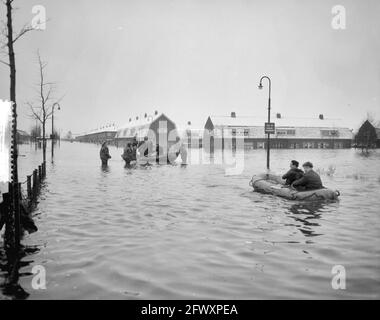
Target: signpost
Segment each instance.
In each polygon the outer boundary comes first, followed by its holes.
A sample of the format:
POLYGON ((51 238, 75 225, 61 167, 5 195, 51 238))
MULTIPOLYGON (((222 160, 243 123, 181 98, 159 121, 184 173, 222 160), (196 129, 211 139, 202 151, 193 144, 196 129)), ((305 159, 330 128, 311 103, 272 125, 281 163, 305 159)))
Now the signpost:
POLYGON ((265 122, 265 134, 275 134, 275 123, 271 122, 267 122, 266 124, 265 122))

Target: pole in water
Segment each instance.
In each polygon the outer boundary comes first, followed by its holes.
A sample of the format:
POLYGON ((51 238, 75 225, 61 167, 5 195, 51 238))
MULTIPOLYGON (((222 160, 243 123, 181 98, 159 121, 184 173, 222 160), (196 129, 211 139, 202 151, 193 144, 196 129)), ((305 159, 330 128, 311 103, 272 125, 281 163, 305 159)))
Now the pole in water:
MULTIPOLYGON (((263 87, 262 83, 263 79, 267 79, 269 84, 269 88, 268 107, 268 127, 270 124, 270 120, 271 102, 271 79, 267 76, 263 76, 262 78, 261 76, 260 82, 258 87, 260 90, 264 88, 263 87)), ((265 130, 267 134, 267 174, 269 173, 270 167, 270 136, 269 127, 267 132, 267 130, 265 130)))
MULTIPOLYGON (((268 133, 267 150, 267 170, 269 174, 270 166, 270 133, 268 133)), ((270 123, 270 119, 271 101, 270 94, 269 92, 268 107, 268 123, 270 123)))
POLYGON ((29 175, 27 177, 27 192, 28 200, 30 201, 32 198, 32 190, 31 177, 33 176, 29 175))

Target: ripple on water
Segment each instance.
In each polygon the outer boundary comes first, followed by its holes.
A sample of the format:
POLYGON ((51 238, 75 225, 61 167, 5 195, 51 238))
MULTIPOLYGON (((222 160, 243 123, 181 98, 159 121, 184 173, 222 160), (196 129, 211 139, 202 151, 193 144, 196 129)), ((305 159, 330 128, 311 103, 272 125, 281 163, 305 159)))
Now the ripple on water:
MULTIPOLYGON (((26 237, 25 242, 38 248, 23 258, 20 283, 33 299, 159 299, 196 299, 329 298, 380 298, 380 251, 377 241, 380 231, 378 209, 380 204, 379 187, 380 152, 376 152, 367 158, 360 157, 352 150, 291 150, 291 158, 302 160, 311 159, 320 171, 325 185, 341 190, 340 201, 328 203, 299 203, 253 192, 248 185, 250 177, 265 170, 259 164, 265 165, 265 153, 261 150, 247 152, 244 171, 241 175, 227 176, 221 166, 213 165, 165 166, 153 167, 147 170, 125 169, 118 155, 122 150, 111 147, 112 158, 107 169, 103 170, 99 164, 97 146, 75 143, 61 143, 61 148, 56 150, 54 165, 48 164, 47 178, 36 213, 39 232, 26 237), (48 290, 31 290, 31 267, 34 263, 46 266, 48 277, 48 290), (347 290, 339 291, 331 289, 332 267, 338 264, 345 266, 347 273, 347 290)), ((290 150, 273 150, 271 165, 274 171, 283 172, 287 169, 290 150)), ((40 160, 40 155, 32 150, 27 150, 29 159, 19 159, 22 175, 28 174, 40 160)), ((0 278, 6 277, 4 258, 0 254, 0 278)))

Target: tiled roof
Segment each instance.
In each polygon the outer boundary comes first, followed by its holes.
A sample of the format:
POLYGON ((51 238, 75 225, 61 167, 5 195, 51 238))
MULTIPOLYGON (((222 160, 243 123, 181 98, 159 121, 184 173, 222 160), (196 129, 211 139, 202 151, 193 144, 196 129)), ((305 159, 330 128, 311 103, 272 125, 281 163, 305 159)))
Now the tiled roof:
POLYGON ((161 113, 162 114, 148 115, 140 118, 140 117, 133 119, 123 126, 119 128, 118 129, 115 138, 130 138, 135 136, 142 137, 148 135, 149 128, 152 123, 161 117, 164 117, 170 121, 171 121, 165 114, 161 113))
MULTIPOLYGON (((293 139, 352 139, 353 135, 352 130, 345 126, 343 121, 339 119, 291 118, 277 118, 275 117, 270 120, 275 123, 276 131, 277 132, 271 136, 276 138, 293 139), (294 129, 292 134, 285 133, 285 134, 276 133, 281 129, 290 130, 294 129), (329 132, 324 132, 330 130, 338 132, 333 136, 329 132)), ((263 117, 227 117, 209 116, 214 126, 214 129, 222 129, 223 127, 223 136, 228 137, 232 135, 232 130, 227 131, 225 130, 234 128, 237 132, 233 133, 238 137, 255 138, 265 138, 264 124, 268 120, 263 117)), ((222 135, 222 133, 217 130, 214 133, 215 136, 222 135)))
POLYGON ((147 115, 146 117, 144 116, 142 117, 130 118, 131 120, 124 125, 118 128, 118 131, 123 130, 129 128, 133 128, 137 127, 148 126, 163 114, 156 114, 154 115, 147 115))
MULTIPOLYGON (((270 121, 275 123, 277 127, 305 127, 328 128, 348 128, 341 119, 332 119, 326 118, 322 120, 318 118, 292 118, 282 117, 280 118, 272 117, 270 121)), ((235 118, 228 116, 209 116, 214 126, 220 126, 243 127, 255 127, 257 126, 262 127, 267 120, 267 118, 261 117, 235 117, 235 118)))
POLYGON ((97 133, 106 132, 115 132, 116 130, 116 129, 115 125, 107 125, 109 126, 105 126, 98 128, 94 129, 88 132, 83 134, 84 135, 88 135, 97 133))

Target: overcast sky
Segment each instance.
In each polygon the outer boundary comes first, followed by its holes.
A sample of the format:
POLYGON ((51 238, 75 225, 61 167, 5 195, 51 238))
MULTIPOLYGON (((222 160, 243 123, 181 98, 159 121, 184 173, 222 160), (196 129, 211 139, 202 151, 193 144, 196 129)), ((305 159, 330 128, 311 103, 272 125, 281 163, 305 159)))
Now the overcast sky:
MULTIPOLYGON (((81 133, 108 123, 125 124, 129 117, 157 111, 164 112, 180 126, 190 119, 195 124, 204 124, 208 115, 226 115, 233 111, 240 115, 264 115, 266 111, 267 92, 256 89, 260 78, 264 73, 272 78, 272 101, 273 113, 280 112, 287 117, 317 117, 320 112, 329 118, 343 118, 349 127, 357 128, 369 111, 380 121, 380 0, 279 0, 275 1, 249 0, 83 0, 47 1, 15 0, 14 5, 19 8, 14 14, 15 24, 18 28, 33 18, 32 9, 33 5, 44 5, 48 21, 45 31, 31 32, 16 43, 17 75, 17 96, 21 128, 29 130, 32 124, 28 116, 29 110, 23 103, 35 97, 33 86, 38 80, 37 49, 48 63, 46 71, 48 80, 58 82, 57 97, 65 93, 61 111, 56 112, 56 125, 65 132, 81 133), (332 17, 331 8, 338 3, 346 8, 346 30, 334 30, 331 25, 332 17)), ((9 98, 9 71, 5 65, 0 65, 0 99, 9 98)), ((0 18, 5 19, 5 6, 1 4, 0 18)))

